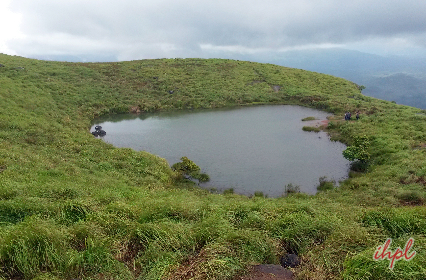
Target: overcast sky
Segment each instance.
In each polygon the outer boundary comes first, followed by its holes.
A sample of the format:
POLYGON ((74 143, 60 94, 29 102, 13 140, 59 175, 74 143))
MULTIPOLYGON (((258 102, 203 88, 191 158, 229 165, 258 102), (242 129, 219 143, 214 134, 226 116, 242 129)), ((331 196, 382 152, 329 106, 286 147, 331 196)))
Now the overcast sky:
POLYGON ((426 0, 239 0, 109 0, 0 0, 0 53, 30 57, 61 55, 79 56, 95 60, 99 57, 107 57, 111 60, 132 60, 148 58, 179 57, 231 57, 235 54, 255 54, 259 52, 279 52, 296 49, 325 48, 337 47, 379 54, 399 54, 426 53, 426 0))

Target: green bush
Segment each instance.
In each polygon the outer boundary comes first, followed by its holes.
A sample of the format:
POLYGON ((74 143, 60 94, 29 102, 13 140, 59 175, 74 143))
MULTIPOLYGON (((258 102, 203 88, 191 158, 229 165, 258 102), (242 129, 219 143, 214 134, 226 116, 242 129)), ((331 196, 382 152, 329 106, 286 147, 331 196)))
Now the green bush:
POLYGON ((361 136, 355 136, 352 145, 346 148, 343 152, 343 156, 347 159, 351 161, 356 161, 352 166, 352 170, 357 171, 366 171, 368 167, 369 162, 371 155, 369 151, 370 147, 370 143, 369 138, 365 135, 361 136))
POLYGON ((209 181, 210 179, 209 175, 208 175, 204 173, 200 173, 200 167, 198 166, 192 161, 186 157, 182 157, 181 160, 183 162, 179 162, 172 165, 172 169, 182 174, 191 177, 189 178, 197 179, 200 183, 209 181))

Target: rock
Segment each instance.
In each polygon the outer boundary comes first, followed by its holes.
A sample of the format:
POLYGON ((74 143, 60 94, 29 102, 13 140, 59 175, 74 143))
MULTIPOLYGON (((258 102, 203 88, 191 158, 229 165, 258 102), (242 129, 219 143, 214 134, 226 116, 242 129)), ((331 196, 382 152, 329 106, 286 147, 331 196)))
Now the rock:
POLYGON ((169 92, 169 94, 173 94, 174 92, 175 91, 171 90, 167 92, 169 92))
POLYGON ((285 268, 289 267, 293 268, 299 265, 300 264, 300 260, 298 256, 295 254, 287 254, 283 256, 280 261, 281 265, 285 268))
POLYGON ((101 136, 101 137, 106 135, 106 133, 103 129, 102 131, 102 127, 100 126, 95 126, 95 131, 90 133, 92 133, 92 135, 94 135, 96 137, 101 136))
POLYGON ((0 67, 6 67, 2 64, 0 64, 0 67))

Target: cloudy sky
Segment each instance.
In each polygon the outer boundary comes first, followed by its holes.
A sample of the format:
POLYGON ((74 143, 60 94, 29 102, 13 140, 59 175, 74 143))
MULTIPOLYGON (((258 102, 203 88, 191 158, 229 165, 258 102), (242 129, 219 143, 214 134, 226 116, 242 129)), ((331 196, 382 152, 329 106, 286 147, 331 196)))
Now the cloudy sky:
POLYGON ((94 61, 103 59, 116 60, 131 60, 149 58, 178 57, 231 57, 238 54, 254 54, 262 52, 283 52, 289 50, 336 47, 384 55, 393 54, 404 55, 418 53, 426 54, 426 0, 237 0, 77 0, 0 0, 0 53, 30 57, 67 56, 75 56, 94 61))

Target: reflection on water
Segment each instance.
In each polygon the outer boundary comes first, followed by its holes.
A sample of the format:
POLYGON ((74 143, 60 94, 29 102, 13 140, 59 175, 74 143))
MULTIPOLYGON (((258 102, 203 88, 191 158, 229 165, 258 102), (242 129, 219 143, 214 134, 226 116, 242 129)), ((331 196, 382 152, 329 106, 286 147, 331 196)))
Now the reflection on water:
POLYGON ((200 166, 203 172, 210 175, 211 181, 201 187, 223 189, 234 188, 235 192, 243 194, 252 194, 256 191, 261 191, 271 197, 281 196, 287 184, 299 185, 302 192, 315 193, 320 177, 325 176, 336 181, 347 178, 349 163, 341 154, 345 147, 342 143, 330 141, 324 132, 316 133, 303 131, 302 127, 307 124, 300 119, 310 116, 325 120, 327 113, 303 107, 284 105, 263 106, 212 110, 167 112, 137 115, 118 115, 96 120, 96 125, 101 125, 107 133, 103 140, 118 147, 127 147, 152 153, 168 160, 171 165, 179 161, 182 156, 186 156, 200 166))

